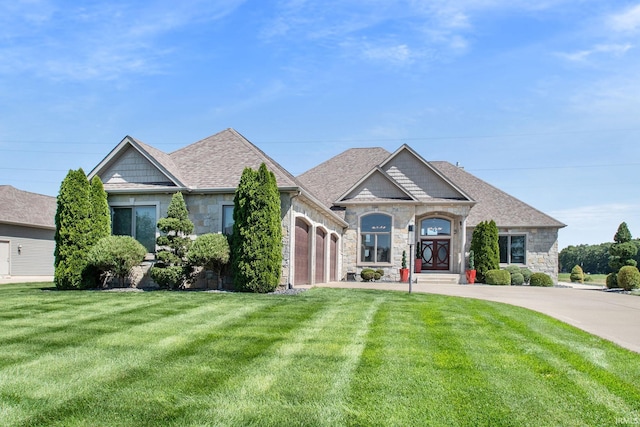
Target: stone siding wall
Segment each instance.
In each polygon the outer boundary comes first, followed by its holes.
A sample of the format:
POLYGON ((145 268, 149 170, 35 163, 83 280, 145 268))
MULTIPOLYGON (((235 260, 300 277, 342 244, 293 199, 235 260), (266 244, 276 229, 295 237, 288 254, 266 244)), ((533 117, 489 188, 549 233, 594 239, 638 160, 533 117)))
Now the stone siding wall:
POLYGON ((344 279, 350 273, 355 273, 357 277, 363 268, 384 269, 384 276, 381 280, 390 281, 399 281, 399 269, 401 265, 403 249, 407 251, 407 265, 410 259, 409 248, 408 226, 414 219, 414 205, 380 205, 379 207, 363 206, 354 206, 347 209, 345 220, 350 224, 343 237, 342 275, 344 279), (359 219, 363 214, 380 213, 392 215, 392 236, 391 263, 378 265, 363 265, 359 262, 360 246, 358 229, 359 225, 359 219))

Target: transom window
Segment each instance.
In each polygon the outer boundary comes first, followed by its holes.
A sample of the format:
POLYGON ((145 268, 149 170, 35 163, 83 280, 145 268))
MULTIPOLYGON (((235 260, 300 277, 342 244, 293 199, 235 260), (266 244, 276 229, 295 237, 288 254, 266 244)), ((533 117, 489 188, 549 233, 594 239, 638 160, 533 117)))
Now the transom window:
POLYGON ((526 264, 526 235, 499 235, 500 263, 507 264, 526 264))
POLYGON ((391 241, 392 217, 384 214, 379 214, 371 214, 361 217, 360 222, 360 237, 361 239, 360 262, 365 263, 391 263, 391 241))
POLYGON ((420 230, 421 236, 451 236, 451 221, 443 218, 429 218, 421 221, 421 228, 420 230))
POLYGON ((112 235, 121 235, 132 236, 137 240, 146 248, 149 253, 155 252, 156 228, 157 219, 156 216, 156 206, 129 206, 125 207, 112 207, 112 235))

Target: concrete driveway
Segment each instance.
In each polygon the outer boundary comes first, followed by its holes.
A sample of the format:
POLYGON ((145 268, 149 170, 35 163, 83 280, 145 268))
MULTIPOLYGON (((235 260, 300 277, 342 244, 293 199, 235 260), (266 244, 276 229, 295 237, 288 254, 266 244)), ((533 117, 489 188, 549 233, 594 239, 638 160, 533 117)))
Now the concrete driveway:
MULTIPOLYGON (((447 284, 413 284, 412 292, 429 293, 481 299, 505 303, 526 308, 546 314, 590 333, 606 339, 640 354, 640 297, 631 295, 606 292, 587 286, 560 288, 561 287, 548 288, 524 286, 451 285, 447 284)), ((408 291, 408 284, 390 283, 334 282, 315 286, 328 287, 377 289, 408 291)))

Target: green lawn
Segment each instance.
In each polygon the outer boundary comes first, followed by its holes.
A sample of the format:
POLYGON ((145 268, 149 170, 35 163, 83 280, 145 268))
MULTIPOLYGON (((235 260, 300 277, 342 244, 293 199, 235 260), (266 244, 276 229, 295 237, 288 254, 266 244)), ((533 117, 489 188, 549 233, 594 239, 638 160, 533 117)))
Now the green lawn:
MULTIPOLYGON (((587 276, 591 279, 589 280, 585 280, 584 284, 589 285, 598 286, 602 286, 606 285, 606 280, 607 274, 592 274, 587 276)), ((570 282, 570 273, 558 273, 558 280, 562 282, 570 282)))
POLYGON ((120 426, 197 425, 418 425, 616 425, 640 423, 640 356, 550 318, 524 309, 490 302, 433 295, 359 290, 315 289, 295 296, 191 292, 124 293, 39 290, 40 284, 0 286, 0 425, 120 426))

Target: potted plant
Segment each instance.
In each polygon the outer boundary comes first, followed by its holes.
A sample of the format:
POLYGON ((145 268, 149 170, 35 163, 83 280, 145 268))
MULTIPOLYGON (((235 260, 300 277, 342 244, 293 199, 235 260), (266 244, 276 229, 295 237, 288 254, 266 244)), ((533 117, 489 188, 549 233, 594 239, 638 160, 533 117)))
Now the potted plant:
POLYGON ((421 245, 419 241, 416 245, 415 269, 414 272, 417 273, 421 273, 422 267, 422 260, 421 245))
POLYGON ((403 282, 408 282, 409 273, 409 269, 407 267, 406 251, 403 250, 402 257, 402 262, 400 272, 400 281, 403 282))
POLYGON ((468 262, 468 268, 465 273, 466 275, 466 279, 468 284, 473 284, 475 283, 476 275, 475 264, 474 255, 474 251, 470 249, 469 253, 468 262))

